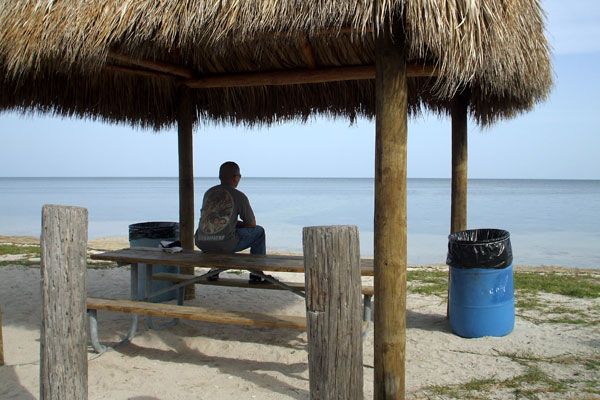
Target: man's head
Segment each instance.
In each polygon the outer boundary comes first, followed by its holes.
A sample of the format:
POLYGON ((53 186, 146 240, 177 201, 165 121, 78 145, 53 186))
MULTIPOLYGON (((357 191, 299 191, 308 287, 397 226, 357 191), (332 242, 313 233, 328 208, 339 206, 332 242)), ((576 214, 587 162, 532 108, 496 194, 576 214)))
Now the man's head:
POLYGON ((240 169, 237 163, 231 161, 227 161, 220 166, 219 173, 219 178, 222 184, 227 184, 232 186, 237 187, 241 178, 240 169))

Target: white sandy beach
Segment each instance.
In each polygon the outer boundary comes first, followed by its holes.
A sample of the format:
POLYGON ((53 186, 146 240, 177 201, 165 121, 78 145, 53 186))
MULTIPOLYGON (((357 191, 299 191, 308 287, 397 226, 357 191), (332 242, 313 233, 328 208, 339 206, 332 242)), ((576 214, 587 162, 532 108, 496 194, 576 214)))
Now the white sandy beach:
MULTIPOLYGON (((288 330, 256 329, 183 321, 178 326, 164 330, 148 330, 143 325, 131 344, 115 346, 127 330, 129 317, 123 314, 99 313, 101 342, 116 347, 99 356, 88 347, 89 383, 89 399, 309 399, 309 393, 306 334, 288 330)), ((598 324, 578 325, 540 322, 543 316, 532 314, 518 315, 514 331, 506 337, 498 338, 463 339, 450 333, 445 315, 446 303, 441 297, 409 294, 406 373, 408 398, 439 399, 447 398, 442 389, 432 390, 432 386, 449 387, 482 379, 505 381, 523 376, 532 368, 540 369, 552 379, 574 382, 561 392, 534 394, 541 399, 587 399, 600 398, 593 390, 584 390, 586 385, 599 381, 600 331, 598 324)), ((0 399, 36 399, 39 395, 39 339, 40 309, 39 268, 9 265, 0 268, 0 302, 2 306, 5 366, 0 367, 0 399)), ((197 286, 197 298, 189 303, 215 309, 298 315, 305 314, 303 299, 289 292, 197 286)), ((129 274, 127 267, 103 269, 90 269, 88 275, 89 295, 101 297, 128 298, 129 274)), ((600 319, 600 299, 577 299, 556 295, 543 295, 542 300, 584 311, 596 320, 600 319)), ((364 341, 364 398, 373 398, 373 332, 371 327, 364 341)), ((518 399, 514 388, 504 385, 487 385, 472 398, 497 399, 518 399)), ((90 248, 120 247, 121 241, 90 242, 90 248)), ((304 279, 288 273, 285 280, 304 279)))

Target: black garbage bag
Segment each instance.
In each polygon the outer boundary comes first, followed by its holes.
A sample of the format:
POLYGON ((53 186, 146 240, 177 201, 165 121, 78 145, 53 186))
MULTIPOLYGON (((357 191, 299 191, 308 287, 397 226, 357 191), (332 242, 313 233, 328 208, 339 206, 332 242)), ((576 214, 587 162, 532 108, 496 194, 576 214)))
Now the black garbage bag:
POLYGON ((448 236, 448 251, 446 263, 447 265, 458 268, 489 268, 499 269, 504 268, 512 264, 513 258, 509 232, 504 230, 496 229, 472 229, 453 233, 448 236))
POLYGON ((129 240, 148 239, 164 239, 168 238, 179 237, 179 223, 173 222, 146 222, 142 223, 138 223, 129 225, 129 240))

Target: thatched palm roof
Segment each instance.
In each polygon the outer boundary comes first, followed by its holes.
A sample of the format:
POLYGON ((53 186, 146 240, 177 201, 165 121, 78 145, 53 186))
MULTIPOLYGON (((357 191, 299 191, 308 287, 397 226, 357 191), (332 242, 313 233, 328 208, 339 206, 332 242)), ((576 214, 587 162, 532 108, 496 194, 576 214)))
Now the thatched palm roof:
MULTIPOLYGON (((177 92, 184 83, 208 77, 263 71, 296 71, 329 69, 333 67, 363 66, 367 69, 374 65, 374 36, 388 15, 396 22, 398 45, 406 47, 411 64, 436 67, 437 76, 409 78, 409 105, 413 114, 426 108, 445 113, 455 92, 467 89, 471 95, 470 114, 481 123, 486 124, 528 109, 547 96, 552 81, 548 47, 544 34, 544 17, 539 0, 382 0, 383 6, 374 19, 373 0, 325 0, 319 1, 287 0, 104 0, 4 0, 0 5, 0 110, 29 110, 87 117, 159 128, 173 124, 177 118, 177 92)), ((374 116, 374 80, 363 79, 311 84, 192 89, 198 119, 252 124, 307 117, 314 114, 354 118, 358 115, 374 116)))

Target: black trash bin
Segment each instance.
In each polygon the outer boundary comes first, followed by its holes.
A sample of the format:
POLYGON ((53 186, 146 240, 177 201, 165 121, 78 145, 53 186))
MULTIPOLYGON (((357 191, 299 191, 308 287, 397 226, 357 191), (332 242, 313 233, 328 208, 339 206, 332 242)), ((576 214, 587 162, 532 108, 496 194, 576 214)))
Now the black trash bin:
POLYGON ((505 336, 513 330, 515 314, 514 303, 514 284, 512 263, 513 259, 509 232, 498 229, 475 229, 452 233, 449 237, 447 263, 450 268, 449 295, 449 318, 452 331, 459 336, 470 338, 486 336, 505 336))
MULTIPOLYGON (((149 247, 158 248, 161 241, 172 241, 179 240, 179 223, 173 222, 143 222, 129 225, 129 240, 131 248, 140 247, 149 247)), ((171 291, 150 299, 153 302, 162 302, 172 300, 177 298, 177 291, 171 291)), ((153 265, 153 273, 163 272, 178 273, 179 269, 178 267, 159 265, 153 265)), ((151 291, 157 291, 174 285, 172 282, 158 281, 152 281, 151 286, 151 291)), ((142 285, 145 281, 145 269, 138 270, 138 282, 142 285)))

